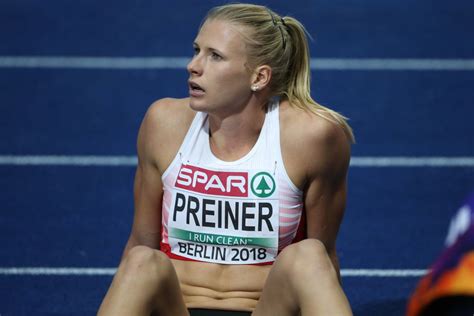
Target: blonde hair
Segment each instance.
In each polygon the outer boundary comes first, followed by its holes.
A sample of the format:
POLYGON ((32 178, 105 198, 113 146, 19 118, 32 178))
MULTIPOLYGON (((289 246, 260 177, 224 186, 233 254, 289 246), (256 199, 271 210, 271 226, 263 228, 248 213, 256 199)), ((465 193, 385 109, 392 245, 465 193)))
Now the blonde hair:
POLYGON ((213 19, 227 21, 247 28, 250 32, 246 34, 242 34, 246 42, 250 67, 256 67, 260 65, 269 65, 272 69, 272 77, 270 85, 273 94, 282 98, 286 98, 291 104, 304 110, 308 110, 324 118, 341 126, 349 139, 354 143, 354 136, 351 128, 347 122, 347 118, 332 110, 319 104, 311 97, 310 88, 310 57, 306 31, 303 25, 293 17, 282 17, 265 6, 237 3, 214 7, 208 13, 203 22, 213 19))

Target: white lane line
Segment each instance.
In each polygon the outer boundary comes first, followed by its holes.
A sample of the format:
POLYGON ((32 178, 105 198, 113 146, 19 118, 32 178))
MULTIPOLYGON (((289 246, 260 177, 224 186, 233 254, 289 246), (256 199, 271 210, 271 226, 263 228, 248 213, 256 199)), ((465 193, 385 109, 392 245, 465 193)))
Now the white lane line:
MULTIPOLYGON (((116 272, 116 268, 83 268, 59 267, 55 268, 49 267, 0 267, 0 275, 7 276, 113 276, 116 272)), ((415 269, 342 269, 340 274, 344 277, 393 277, 397 278, 414 277, 420 277, 426 274, 429 270, 415 269)))
MULTIPOLYGON (((47 165, 66 166, 109 166, 113 167, 120 166, 136 166, 137 162, 137 156, 75 156, 53 155, 0 155, 0 165, 37 166, 47 165)), ((361 156, 357 157, 352 157, 350 163, 351 167, 434 167, 438 168, 445 167, 474 167, 474 157, 366 157, 361 156)))
POLYGON ((22 276, 26 275, 35 276, 101 276, 114 275, 117 269, 113 268, 80 268, 60 267, 56 268, 46 267, 10 267, 8 268, 4 267, 0 269, 0 275, 15 276, 13 275, 22 276))
POLYGON ((400 278, 405 277, 420 277, 425 275, 429 270, 415 269, 341 269, 341 276, 346 277, 396 277, 400 278))
POLYGON ((26 156, 6 155, 4 156, 0 156, 0 165, 31 165, 35 166, 48 165, 58 165, 81 166, 137 166, 137 156, 65 156, 59 155, 37 156, 26 156))
POLYGON ((0 56, 0 68, 68 68, 91 69, 181 69, 185 68, 190 59, 185 57, 84 57, 62 56, 0 56))
MULTIPOLYGON (((0 68, 68 68, 91 69, 185 69, 190 57, 106 57, 52 56, 0 56, 0 68)), ((316 58, 311 60, 311 69, 316 70, 361 70, 365 71, 376 70, 399 71, 470 71, 474 70, 474 59, 425 59, 407 58, 403 59, 387 58, 316 58)))
POLYGON ((389 58, 361 59, 337 59, 330 58, 326 59, 311 59, 311 69, 330 70, 362 70, 366 71, 371 70, 408 71, 470 71, 474 70, 474 59, 393 59, 389 58))
POLYGON ((474 157, 351 157, 351 166, 358 167, 474 167, 474 157))

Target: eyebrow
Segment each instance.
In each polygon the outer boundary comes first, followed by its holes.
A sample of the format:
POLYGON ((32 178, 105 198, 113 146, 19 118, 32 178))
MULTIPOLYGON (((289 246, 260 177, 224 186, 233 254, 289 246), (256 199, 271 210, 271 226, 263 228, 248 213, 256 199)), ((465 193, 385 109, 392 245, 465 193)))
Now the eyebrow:
MULTIPOLYGON (((224 57, 225 56, 227 56, 227 54, 218 49, 217 49, 213 47, 207 47, 208 50, 219 53, 221 55, 224 57)), ((193 47, 200 47, 200 46, 197 42, 193 42, 193 47)))

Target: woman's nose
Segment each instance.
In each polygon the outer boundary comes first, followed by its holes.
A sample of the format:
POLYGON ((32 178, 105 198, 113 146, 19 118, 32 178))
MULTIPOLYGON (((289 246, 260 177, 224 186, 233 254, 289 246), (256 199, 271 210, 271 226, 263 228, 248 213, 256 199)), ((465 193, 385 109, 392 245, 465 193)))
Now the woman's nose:
POLYGON ((196 74, 198 75, 202 73, 202 67, 200 59, 201 58, 197 55, 195 55, 188 64, 187 67, 188 73, 197 75, 196 74))

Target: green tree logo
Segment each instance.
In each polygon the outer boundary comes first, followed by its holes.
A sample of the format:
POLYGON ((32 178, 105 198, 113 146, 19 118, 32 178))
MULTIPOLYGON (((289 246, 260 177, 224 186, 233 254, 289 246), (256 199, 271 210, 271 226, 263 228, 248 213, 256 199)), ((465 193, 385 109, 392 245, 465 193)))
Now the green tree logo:
POLYGON ((275 182, 273 178, 269 173, 265 172, 259 172, 252 178, 251 183, 251 188, 253 193, 257 196, 262 198, 271 196, 274 192, 276 187, 275 182))

